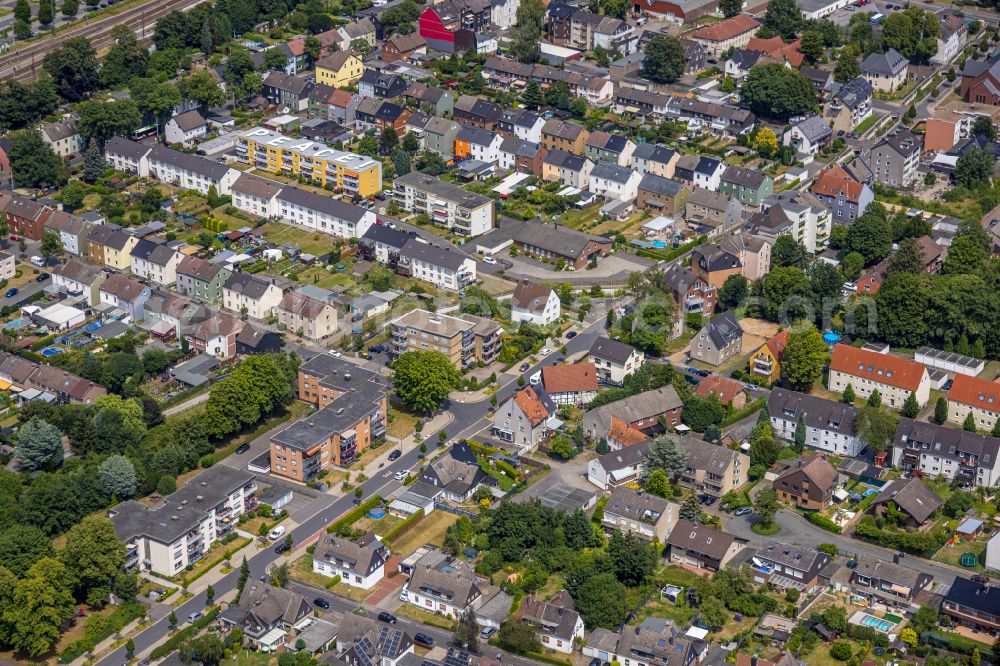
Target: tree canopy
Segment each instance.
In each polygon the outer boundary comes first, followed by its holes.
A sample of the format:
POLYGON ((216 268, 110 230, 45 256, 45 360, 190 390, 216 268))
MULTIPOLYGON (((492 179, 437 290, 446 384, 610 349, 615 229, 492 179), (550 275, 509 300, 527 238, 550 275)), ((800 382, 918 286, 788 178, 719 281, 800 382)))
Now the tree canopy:
POLYGON ((672 83, 678 80, 684 72, 685 64, 685 58, 684 49, 677 37, 668 35, 656 35, 645 47, 644 56, 641 67, 641 76, 657 83, 672 83))
MULTIPOLYGON (((790 116, 807 114, 817 108, 816 92, 811 82, 796 70, 787 68, 777 63, 769 63, 752 67, 746 77, 741 89, 741 100, 751 111, 760 116, 785 122, 790 116)), ((768 10, 775 5, 773 1, 768 10)), ((794 0, 787 0, 794 5, 794 0)))
POLYGON ((449 359, 443 353, 435 351, 411 351, 402 354, 392 362, 392 382, 400 398, 406 405, 419 412, 428 413, 435 411, 446 401, 451 390, 459 383, 460 375, 449 359))

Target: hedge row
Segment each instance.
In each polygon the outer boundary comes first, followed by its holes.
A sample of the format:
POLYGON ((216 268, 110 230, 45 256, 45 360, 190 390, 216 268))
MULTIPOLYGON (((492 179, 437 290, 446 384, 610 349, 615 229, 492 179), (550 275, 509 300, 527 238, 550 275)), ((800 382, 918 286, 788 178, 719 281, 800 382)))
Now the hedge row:
POLYGON ((337 575, 333 577, 327 582, 323 585, 327 589, 331 589, 341 582, 341 576, 337 575))
POLYGON ((46 337, 40 339, 31 344, 31 351, 38 351, 50 345, 58 336, 58 334, 53 334, 46 337))
POLYGON ((834 522, 818 513, 810 513, 808 516, 808 520, 813 524, 827 531, 838 534, 842 533, 842 528, 834 522))
POLYGON ((367 512, 382 502, 381 496, 376 495, 363 502, 327 528, 328 533, 337 533, 361 519, 367 512))
POLYGON ((424 510, 421 508, 415 512, 389 530, 383 537, 383 541, 391 541, 394 537, 403 535, 411 529, 424 515, 424 510))
POLYGON ((59 659, 60 663, 69 663, 95 648, 97 644, 122 629, 134 620, 142 615, 142 606, 138 601, 120 606, 108 616, 92 615, 87 619, 84 637, 76 640, 69 644, 60 655, 59 659))
POLYGON ((764 405, 766 400, 763 396, 752 401, 742 408, 725 416, 720 425, 722 427, 731 425, 759 412, 764 405))
POLYGON ((940 528, 929 532, 907 532, 883 529, 879 525, 873 516, 867 515, 855 526, 855 535, 865 540, 889 549, 907 552, 925 557, 930 557, 935 553, 947 542, 949 533, 940 528))
POLYGON ((219 607, 213 607, 210 611, 193 623, 177 632, 172 636, 155 648, 150 654, 150 660, 158 659, 167 655, 178 649, 182 643, 193 637, 202 629, 206 627, 214 621, 219 612, 219 607))

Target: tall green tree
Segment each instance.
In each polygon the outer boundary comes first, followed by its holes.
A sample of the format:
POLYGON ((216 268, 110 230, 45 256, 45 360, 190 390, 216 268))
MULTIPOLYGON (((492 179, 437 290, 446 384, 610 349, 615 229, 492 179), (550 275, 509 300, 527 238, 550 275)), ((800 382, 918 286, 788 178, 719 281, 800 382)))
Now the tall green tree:
POLYGON ((973 147, 962 154, 957 160, 955 170, 955 179, 958 185, 971 189, 975 189, 989 184, 993 174, 993 153, 989 146, 982 148, 973 147))
POLYGON ((901 415, 907 418, 914 418, 918 415, 920 407, 913 392, 911 392, 907 397, 902 406, 901 415))
POLYGON ((640 75, 656 83, 672 83, 678 80, 683 74, 685 66, 684 48, 677 37, 666 35, 657 35, 646 44, 640 75))
POLYGON ((48 26, 52 24, 54 17, 54 11, 53 0, 39 0, 38 9, 36 18, 40 26, 48 26))
POLYGON ((15 184, 21 187, 38 187, 58 185, 65 181, 65 171, 63 162, 43 140, 40 132, 33 130, 23 130, 12 135, 7 152, 15 184))
POLYGON ((517 60, 527 63, 539 62, 540 57, 540 42, 542 27, 546 12, 545 6, 541 0, 522 0, 516 12, 516 23, 512 30, 511 53, 517 60))
POLYGON ((70 18, 75 17, 79 10, 79 0, 62 0, 60 10, 63 16, 70 18))
POLYGON ((446 355, 440 352, 432 351, 412 351, 401 354, 392 364, 392 382, 400 399, 409 407, 421 413, 430 413, 437 410, 447 399, 449 394, 459 382, 460 375, 446 355))
POLYGON ((79 121, 78 126, 81 135, 89 141, 94 140, 101 147, 106 140, 116 135, 126 135, 138 129, 142 117, 137 103, 132 99, 117 101, 111 104, 102 101, 92 100, 85 101, 78 106, 79 121))
POLYGON ((3 621, 11 628, 10 646, 30 656, 37 657, 49 651, 59 638, 64 623, 70 615, 73 604, 73 598, 70 592, 71 574, 63 563, 53 558, 42 558, 31 567, 24 578, 20 579, 15 585, 10 604, 2 610, 3 621))
POLYGON ((137 482, 135 467, 128 458, 122 455, 111 455, 102 462, 98 469, 98 475, 103 489, 108 495, 112 495, 120 500, 129 499, 135 495, 137 482))
POLYGON ((537 81, 531 79, 527 84, 522 95, 522 101, 525 107, 529 109, 539 109, 544 103, 544 95, 537 81))
MULTIPOLYGON (((744 80, 741 90, 741 101, 756 115, 785 122, 790 116, 806 114, 817 109, 816 91, 811 82, 797 71, 776 63, 769 63, 752 67, 744 80)), ((795 0, 786 0, 794 4, 795 0)), ((769 8, 775 6, 773 1, 769 8)))
MULTIPOLYGON (((0 535, 0 564, 7 572, 12 573, 18 577, 23 577, 34 563, 44 557, 53 557, 52 538, 35 525, 18 524, 11 524, 0 535)), ((4 592, 0 589, 0 600, 4 592)))
POLYGON ((102 177, 106 167, 104 156, 97 142, 92 137, 89 141, 84 153, 84 158, 82 179, 89 184, 94 184, 102 177))
POLYGON ((60 554, 60 558, 70 573, 76 593, 87 600, 87 604, 100 607, 106 603, 110 589, 110 581, 123 569, 125 562, 125 546, 115 535, 114 527, 109 518, 102 515, 92 515, 86 517, 67 532, 65 545, 60 554))
POLYGON ((77 102, 100 86, 99 67, 96 52, 86 37, 72 37, 65 40, 60 48, 50 51, 43 60, 43 68, 52 78, 61 97, 70 102, 77 102))
POLYGON ((686 451, 680 447, 674 439, 665 435, 661 435, 652 442, 643 462, 643 474, 649 476, 655 469, 663 469, 669 479, 675 480, 686 471, 688 459, 686 451))
POLYGON ((845 242, 847 251, 860 253, 864 258, 866 266, 877 263, 889 255, 892 250, 892 230, 881 207, 870 206, 868 210, 855 221, 848 230, 845 242))
POLYGON ((15 19, 30 24, 32 20, 32 13, 28 0, 16 0, 14 8, 14 15, 15 19))
POLYGON ((754 509, 764 526, 769 527, 774 524, 774 519, 779 507, 776 492, 772 487, 768 486, 758 491, 754 499, 754 509))
POLYGON ((934 418, 934 422, 940 425, 944 424, 947 420, 948 414, 948 400, 943 396, 939 396, 935 404, 934 418))
POLYGON ((881 452, 887 450, 893 442, 898 422, 898 416, 880 406, 876 407, 866 406, 858 416, 856 427, 860 439, 875 452, 881 452))
POLYGON ((836 64, 833 72, 834 80, 840 83, 845 83, 861 76, 860 62, 856 52, 845 48, 841 53, 841 55, 836 64))
POLYGON ((806 264, 806 252, 804 247, 789 234, 782 234, 776 239, 772 249, 772 264, 778 267, 787 267, 791 266, 804 268, 806 264))
POLYGON ((23 424, 17 434, 17 442, 14 453, 15 457, 25 469, 31 471, 55 469, 62 464, 64 457, 62 438, 62 432, 55 426, 39 418, 34 418, 23 424))
POLYGON ((720 0, 720 4, 719 7, 725 18, 731 18, 741 13, 743 6, 742 0, 720 0))
POLYGON ((963 430, 974 433, 978 431, 977 430, 975 419, 973 413, 970 411, 965 418, 963 422, 963 430))
POLYGON ((105 87, 114 88, 125 84, 137 76, 141 76, 146 72, 149 62, 149 53, 145 46, 139 41, 134 31, 125 25, 117 25, 112 28, 112 35, 115 41, 109 49, 103 61, 100 73, 101 82, 105 87))
POLYGON ((397 176, 405 175, 411 172, 412 168, 411 163, 411 154, 405 150, 398 150, 394 158, 394 162, 395 172, 397 176))
POLYGON ((799 31, 803 23, 801 11, 795 0, 775 0, 768 4, 764 19, 766 26, 775 33, 787 40, 793 39, 799 31))
POLYGON ((935 14, 918 7, 909 7, 901 11, 893 12, 882 22, 881 41, 884 48, 893 48, 914 63, 927 63, 937 52, 937 39, 940 33, 940 24, 935 14))
POLYGON ((40 245, 40 252, 47 262, 50 258, 63 252, 63 246, 59 234, 48 229, 43 235, 42 241, 40 245))
POLYGON ((812 324, 799 326, 789 333, 786 347, 782 356, 781 369, 784 380, 794 389, 807 392, 820 377, 828 356, 826 344, 818 330, 812 324))
POLYGON ((697 523, 701 523, 702 512, 700 504, 696 495, 692 494, 686 497, 681 504, 678 515, 682 519, 697 523))

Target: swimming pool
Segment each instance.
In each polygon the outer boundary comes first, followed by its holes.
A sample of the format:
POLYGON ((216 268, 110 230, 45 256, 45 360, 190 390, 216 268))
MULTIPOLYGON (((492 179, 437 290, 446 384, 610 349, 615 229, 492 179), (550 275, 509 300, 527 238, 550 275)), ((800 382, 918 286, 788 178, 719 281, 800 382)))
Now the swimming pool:
POLYGON ((28 319, 19 318, 7 323, 2 327, 6 330, 18 330, 27 326, 30 322, 28 319))
POLYGON ((662 249, 667 247, 667 244, 663 241, 652 241, 651 244, 654 248, 657 248, 662 249))
POLYGON ((850 623, 860 626, 873 629, 885 633, 890 632, 896 625, 891 621, 877 617, 861 611, 859 611, 850 618, 850 623))
POLYGON ((41 355, 48 358, 56 355, 63 352, 63 350, 59 348, 53 347, 49 347, 41 351, 41 355))

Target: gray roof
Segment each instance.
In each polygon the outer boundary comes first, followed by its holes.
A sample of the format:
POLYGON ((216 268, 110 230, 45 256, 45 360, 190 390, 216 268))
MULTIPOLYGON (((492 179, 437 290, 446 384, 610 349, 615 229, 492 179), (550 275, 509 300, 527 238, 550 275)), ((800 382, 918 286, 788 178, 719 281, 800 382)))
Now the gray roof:
POLYGON ((494 201, 486 196, 467 191, 453 184, 419 172, 414 171, 395 178, 394 183, 409 186, 421 191, 428 192, 461 206, 468 208, 478 208, 494 201))
POLYGON ((828 400, 819 397, 792 391, 779 387, 773 389, 768 397, 767 404, 770 414, 791 421, 797 421, 801 413, 807 427, 834 432, 850 436, 855 435, 856 410, 854 406, 828 400))
POLYGON ((288 202, 310 210, 318 211, 334 218, 357 224, 366 214, 367 210, 335 198, 294 187, 285 187, 278 195, 278 200, 288 202))
POLYGON ((157 266, 165 266, 174 258, 177 253, 173 248, 164 243, 158 243, 148 257, 149 262, 157 266))
POLYGON ((895 438, 894 447, 900 448, 907 446, 920 448, 933 455, 954 459, 958 459, 960 453, 970 456, 975 456, 981 466, 992 467, 1000 454, 1000 439, 963 430, 905 418, 900 419, 895 438))
POLYGON ((733 165, 727 167, 723 173, 721 178, 723 182, 728 182, 755 189, 759 189, 770 177, 759 171, 733 165))
POLYGON ((70 116, 58 121, 41 125, 40 129, 45 135, 48 138, 53 142, 65 139, 79 134, 76 119, 70 116))
POLYGON ((898 508, 908 514, 918 523, 924 523, 943 503, 940 497, 935 493, 919 478, 893 480, 888 483, 874 500, 873 505, 883 504, 891 501, 895 503, 898 508))
POLYGON ((525 222, 520 225, 513 235, 515 241, 548 251, 560 256, 578 257, 589 242, 611 245, 611 240, 602 236, 598 236, 575 230, 567 227, 551 224, 525 222))
POLYGON ((132 161, 136 161, 148 154, 152 149, 151 147, 119 136, 113 136, 105 144, 105 153, 109 155, 120 155, 132 161))
POLYGON ((333 435, 348 430, 373 411, 385 396, 385 391, 371 383, 362 383, 355 390, 347 392, 322 409, 285 428, 272 436, 272 441, 300 451, 308 451, 333 435))
POLYGON ((235 272, 229 276, 224 284, 224 288, 233 291, 243 294, 255 300, 259 300, 273 283, 263 278, 258 277, 250 273, 240 272, 235 272))
POLYGON ((624 364, 637 351, 636 348, 622 342, 610 339, 604 336, 599 336, 592 346, 589 353, 590 355, 598 358, 610 360, 619 364, 624 364))
POLYGON ((88 240, 96 244, 120 250, 124 249, 128 242, 132 237, 120 229, 109 225, 98 225, 92 228, 88 236, 88 240))
POLYGON ((576 155, 560 149, 553 149, 542 159, 545 163, 577 172, 581 171, 589 160, 582 156, 576 155))
POLYGON ((917 587, 919 580, 926 574, 912 568, 867 555, 862 553, 857 558, 857 565, 854 571, 855 575, 860 574, 875 580, 885 581, 913 588, 917 587))
POLYGON ((884 53, 873 53, 866 57, 861 64, 861 71, 866 74, 872 74, 883 75, 892 77, 895 76, 907 66, 909 62, 905 57, 894 49, 890 48, 884 53))
POLYGON ((593 421, 602 433, 606 433, 611 427, 612 415, 628 423, 636 422, 640 420, 650 418, 681 407, 682 403, 675 389, 670 385, 640 393, 609 403, 588 411, 585 415, 585 419, 589 422, 593 421))
POLYGON ((249 175, 243 173, 234 183, 232 187, 233 193, 237 192, 257 197, 266 200, 270 199, 282 190, 282 186, 275 182, 249 175))
POLYGON ((409 581, 409 589, 430 597, 448 601, 459 607, 465 607, 481 595, 486 583, 480 581, 474 576, 462 569, 446 572, 418 564, 414 568, 409 581))
POLYGON ((56 267, 52 269, 52 273, 86 285, 91 285, 103 274, 103 270, 100 268, 75 258, 71 258, 65 264, 56 267))
POLYGON ((411 238, 401 247, 400 256, 421 261, 455 271, 461 267, 467 257, 449 248, 442 247, 411 238))
POLYGON ((873 89, 870 83, 862 77, 858 77, 844 84, 834 96, 838 99, 846 106, 851 109, 861 105, 872 98, 873 89))
POLYGON ((670 505, 669 501, 656 495, 636 490, 627 486, 617 486, 612 492, 605 506, 605 514, 612 514, 646 522, 655 523, 664 513, 668 512, 670 505))
POLYGON ((810 116, 793 126, 807 139, 811 142, 816 142, 832 134, 832 128, 821 118, 817 116, 810 116))
POLYGON ((144 535, 159 542, 169 544, 196 527, 206 516, 208 512, 227 499, 231 493, 254 480, 254 474, 222 465, 216 465, 209 468, 164 499, 160 505, 151 509, 133 500, 126 501, 109 510, 116 534, 123 542, 144 535))
POLYGON ((701 470, 720 475, 724 474, 725 470, 731 467, 739 452, 692 437, 683 437, 678 440, 678 445, 687 455, 687 467, 694 470, 701 470))
POLYGON ((683 190, 684 186, 682 183, 650 173, 646 173, 643 177, 639 184, 639 190, 644 191, 663 196, 675 197, 683 190))
POLYGON ((177 267, 177 274, 191 277, 198 280, 206 282, 212 282, 220 271, 227 270, 223 265, 212 262, 193 255, 190 255, 183 258, 179 263, 177 267))
POLYGON ((621 184, 626 184, 634 172, 632 169, 601 160, 596 163, 589 176, 592 178, 599 178, 609 180, 621 184))
POLYGON ((658 163, 667 164, 674 158, 675 151, 662 145, 642 142, 638 144, 633 152, 633 162, 640 160, 650 161, 658 163))
POLYGON ((53 211, 43 226, 47 228, 56 230, 69 234, 78 236, 83 234, 88 231, 91 226, 89 222, 81 217, 62 211, 53 211))
POLYGON ((726 346, 734 341, 741 339, 743 335, 743 330, 730 310, 718 315, 708 322, 707 327, 708 334, 718 349, 726 346))
POLYGON ((707 526, 697 524, 684 519, 679 519, 667 539, 667 545, 683 548, 721 561, 734 541, 734 537, 726 533, 707 526))
POLYGON ((905 158, 916 153, 920 153, 922 149, 922 141, 906 128, 895 130, 883 138, 872 150, 876 151, 883 147, 890 148, 899 155, 905 158))
POLYGON ((456 138, 474 144, 484 146, 490 146, 498 135, 494 132, 471 126, 464 126, 460 129, 456 138))
POLYGON ((597 460, 602 468, 607 472, 630 467, 641 464, 644 460, 651 444, 652 440, 648 440, 598 456, 597 460))
POLYGON ((336 564, 340 568, 352 571, 363 576, 369 575, 385 564, 389 556, 388 550, 378 539, 371 539, 365 544, 339 537, 333 534, 325 534, 319 539, 312 555, 314 560, 319 560, 336 564))
POLYGON ((205 125, 205 120, 197 109, 193 109, 174 116, 171 120, 183 131, 190 131, 205 125))
POLYGON ((210 180, 221 181, 230 170, 229 166, 218 162, 168 148, 157 146, 152 149, 149 156, 150 161, 160 162, 204 176, 210 180))
POLYGON ((810 571, 815 565, 818 571, 831 559, 829 555, 812 548, 798 545, 792 545, 770 540, 767 540, 757 552, 758 556, 794 569, 805 571, 810 571))

